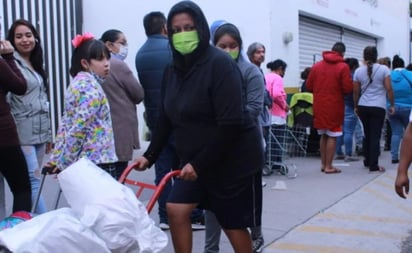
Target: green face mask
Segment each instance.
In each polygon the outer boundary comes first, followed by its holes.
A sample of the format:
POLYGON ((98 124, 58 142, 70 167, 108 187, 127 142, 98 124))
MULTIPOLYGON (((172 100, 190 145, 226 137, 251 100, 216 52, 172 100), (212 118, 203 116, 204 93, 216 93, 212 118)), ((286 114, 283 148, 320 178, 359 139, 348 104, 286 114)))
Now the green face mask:
POLYGON ((185 55, 191 53, 198 47, 199 41, 199 37, 197 31, 190 31, 188 32, 183 32, 177 33, 172 36, 172 40, 174 48, 183 55, 185 55))
POLYGON ((230 55, 232 59, 236 60, 237 59, 239 55, 239 51, 237 50, 232 50, 234 51, 229 51, 228 54, 230 55))

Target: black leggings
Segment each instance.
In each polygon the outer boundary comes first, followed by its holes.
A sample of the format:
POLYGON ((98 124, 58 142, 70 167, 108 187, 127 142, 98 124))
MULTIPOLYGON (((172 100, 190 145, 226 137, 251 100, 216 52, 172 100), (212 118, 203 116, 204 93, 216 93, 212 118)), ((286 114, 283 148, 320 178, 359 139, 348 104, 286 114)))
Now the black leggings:
POLYGON ((379 170, 379 164, 378 160, 380 153, 380 147, 381 133, 385 118, 385 109, 379 107, 367 106, 358 106, 358 114, 361 121, 363 125, 364 132, 363 154, 365 158, 364 163, 365 167, 369 167, 370 171, 374 171, 379 170))
POLYGON ((7 182, 13 195, 13 212, 20 211, 31 211, 31 188, 26 160, 20 146, 14 146, 10 147, 0 148, 0 162, 1 160, 0 170, 7 182))

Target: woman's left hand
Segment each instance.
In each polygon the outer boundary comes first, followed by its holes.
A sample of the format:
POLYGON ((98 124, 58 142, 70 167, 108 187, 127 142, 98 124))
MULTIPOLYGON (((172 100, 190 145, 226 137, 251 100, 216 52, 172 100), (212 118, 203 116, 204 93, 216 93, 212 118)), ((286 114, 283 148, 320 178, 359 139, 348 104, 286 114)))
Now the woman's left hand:
POLYGON ((390 106, 389 109, 389 114, 391 114, 391 115, 395 113, 395 107, 394 106, 390 106))
POLYGON ((52 142, 48 142, 47 144, 46 142, 46 146, 45 153, 48 154, 52 151, 53 145, 53 143, 52 142))
POLYGON ((180 178, 184 180, 193 181, 195 181, 197 178, 198 177, 196 172, 193 167, 190 163, 189 163, 185 165, 181 170, 179 177, 180 178))

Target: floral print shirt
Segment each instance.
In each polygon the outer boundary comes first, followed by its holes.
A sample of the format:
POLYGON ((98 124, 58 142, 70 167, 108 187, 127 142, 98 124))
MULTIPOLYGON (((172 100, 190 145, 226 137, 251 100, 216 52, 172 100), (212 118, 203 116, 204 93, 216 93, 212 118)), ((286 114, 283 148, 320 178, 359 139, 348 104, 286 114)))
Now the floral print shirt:
POLYGON ((57 166, 60 169, 64 169, 80 158, 85 157, 97 164, 113 163, 117 161, 115 150, 109 104, 105 94, 101 86, 91 74, 87 72, 79 72, 70 84, 65 95, 65 109, 59 127, 57 134, 54 148, 50 158, 49 164, 57 166))

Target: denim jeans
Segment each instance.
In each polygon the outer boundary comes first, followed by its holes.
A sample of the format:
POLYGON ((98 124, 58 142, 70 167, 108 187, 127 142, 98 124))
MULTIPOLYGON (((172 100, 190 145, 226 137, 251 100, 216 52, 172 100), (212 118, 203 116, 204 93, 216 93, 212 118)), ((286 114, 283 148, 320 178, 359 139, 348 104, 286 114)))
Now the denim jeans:
POLYGON ((210 211, 206 210, 205 213, 205 220, 206 224, 205 229, 205 244, 204 253, 219 253, 219 248, 221 233, 222 229, 214 213, 210 211))
MULTIPOLYGON (((22 145, 21 147, 26 160, 27 165, 28 169, 31 186, 32 196, 33 205, 40 189, 40 183, 42 160, 44 156, 45 152, 46 144, 38 144, 34 145, 22 145)), ((40 197, 38 204, 35 210, 35 213, 40 214, 47 212, 47 209, 43 197, 40 197)))
MULTIPOLYGON (((155 167, 155 184, 158 185, 164 176, 171 171, 178 168, 179 163, 175 147, 175 142, 173 137, 170 137, 168 142, 163 148, 154 165, 155 167)), ((168 224, 168 220, 166 208, 166 203, 170 192, 172 187, 172 183, 173 182, 169 181, 160 195, 158 201, 158 205, 159 223, 164 223, 168 224)))
POLYGON ((393 115, 389 115, 389 119, 390 125, 392 131, 391 142, 391 154, 392 160, 399 160, 399 149, 401 140, 403 136, 404 130, 407 126, 409 122, 409 116, 412 108, 406 107, 395 106, 395 112, 393 115))
POLYGON ((358 117, 357 123, 355 129, 355 145, 361 148, 363 144, 364 134, 364 132, 362 124, 360 119, 358 117))
POLYGON ((353 149, 353 139, 355 131, 356 128, 359 123, 359 120, 357 116, 354 112, 354 108, 349 106, 345 106, 344 122, 343 129, 343 135, 338 137, 337 139, 336 150, 336 154, 341 155, 343 155, 342 148, 342 144, 344 145, 345 149, 345 155, 350 156, 352 155, 353 149))

